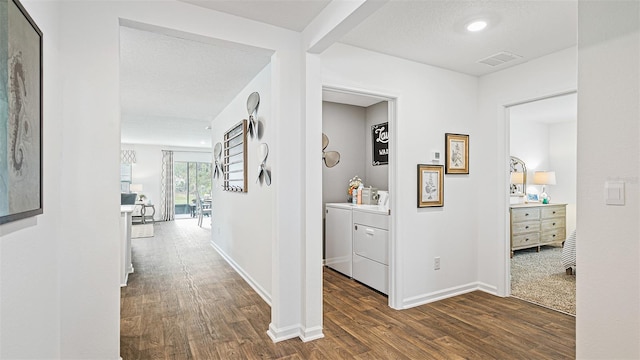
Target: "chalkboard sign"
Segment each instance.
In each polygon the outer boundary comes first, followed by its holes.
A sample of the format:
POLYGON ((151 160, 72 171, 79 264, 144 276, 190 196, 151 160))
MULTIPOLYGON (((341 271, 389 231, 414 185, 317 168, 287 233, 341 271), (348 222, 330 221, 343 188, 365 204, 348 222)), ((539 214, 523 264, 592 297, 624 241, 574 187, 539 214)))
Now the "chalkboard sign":
POLYGON ((383 124, 372 125, 372 148, 373 150, 372 165, 384 165, 388 164, 389 146, 388 142, 389 140, 388 123, 381 123, 383 124))

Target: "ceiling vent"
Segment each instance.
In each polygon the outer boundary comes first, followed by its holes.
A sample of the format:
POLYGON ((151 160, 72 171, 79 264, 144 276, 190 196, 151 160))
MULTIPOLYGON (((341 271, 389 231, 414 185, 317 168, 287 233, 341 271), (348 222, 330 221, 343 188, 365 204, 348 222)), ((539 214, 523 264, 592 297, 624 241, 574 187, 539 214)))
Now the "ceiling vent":
POLYGON ((480 60, 476 62, 480 63, 485 64, 493 67, 522 58, 521 56, 512 53, 506 52, 501 52, 480 60))

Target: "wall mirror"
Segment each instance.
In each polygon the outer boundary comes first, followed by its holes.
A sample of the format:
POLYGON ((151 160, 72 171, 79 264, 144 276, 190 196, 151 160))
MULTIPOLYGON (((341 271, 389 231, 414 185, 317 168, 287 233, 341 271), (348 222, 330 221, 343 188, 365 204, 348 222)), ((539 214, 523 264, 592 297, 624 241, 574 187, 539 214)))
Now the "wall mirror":
POLYGON ((525 163, 520 159, 511 155, 510 160, 510 196, 523 196, 526 194, 527 172, 525 163))

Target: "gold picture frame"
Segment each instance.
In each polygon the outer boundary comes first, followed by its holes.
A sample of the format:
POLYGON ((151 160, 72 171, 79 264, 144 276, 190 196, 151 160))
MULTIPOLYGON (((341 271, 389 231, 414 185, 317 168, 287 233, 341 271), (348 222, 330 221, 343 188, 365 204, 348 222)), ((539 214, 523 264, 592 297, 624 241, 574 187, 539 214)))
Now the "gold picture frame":
POLYGON ((436 165, 418 164, 417 168, 418 172, 417 178, 418 191, 417 204, 418 208, 431 207, 440 207, 444 206, 444 167, 441 165, 436 165))
POLYGON ((469 174, 469 135, 462 134, 445 133, 445 170, 446 174, 469 174))

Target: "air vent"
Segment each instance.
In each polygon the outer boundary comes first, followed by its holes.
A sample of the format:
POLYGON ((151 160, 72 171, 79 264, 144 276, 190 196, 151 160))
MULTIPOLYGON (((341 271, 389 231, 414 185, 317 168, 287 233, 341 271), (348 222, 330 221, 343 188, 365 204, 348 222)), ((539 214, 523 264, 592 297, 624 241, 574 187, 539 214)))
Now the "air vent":
POLYGON ((522 58, 521 56, 512 53, 506 52, 501 52, 480 60, 476 62, 480 63, 485 64, 493 67, 515 60, 522 58))

